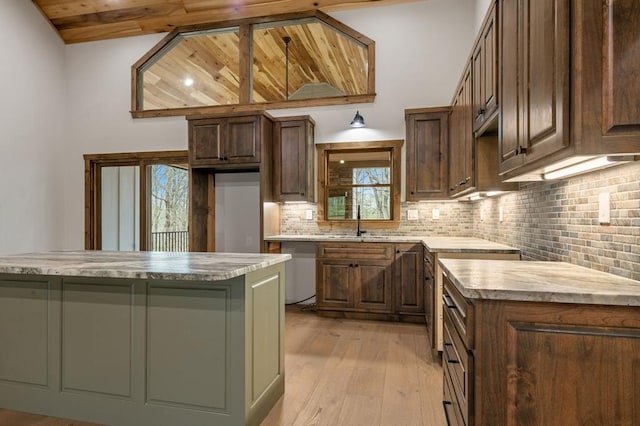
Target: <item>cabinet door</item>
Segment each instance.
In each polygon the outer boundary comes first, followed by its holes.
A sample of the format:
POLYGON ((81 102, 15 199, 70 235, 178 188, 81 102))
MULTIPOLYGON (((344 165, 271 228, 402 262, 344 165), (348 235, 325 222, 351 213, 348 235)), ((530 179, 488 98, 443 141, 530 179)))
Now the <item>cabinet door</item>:
POLYGON ((314 196, 314 190, 313 173, 314 169, 313 154, 313 123, 308 120, 294 120, 292 121, 276 122, 274 140, 274 158, 275 162, 274 173, 274 195, 280 201, 306 201, 313 202, 314 196))
POLYGON ((481 29, 480 36, 472 56, 473 104, 474 131, 480 129, 487 121, 493 117, 498 105, 497 99, 498 87, 498 67, 497 44, 496 11, 495 4, 493 4, 481 29))
POLYGON ((572 3, 574 17, 578 21, 573 23, 580 30, 572 41, 575 62, 582 63, 581 72, 573 71, 575 96, 572 131, 573 137, 582 144, 581 152, 625 153, 640 152, 640 77, 640 45, 638 41, 638 28, 640 28, 640 3, 636 0, 618 0, 605 2, 578 2, 572 3))
POLYGON ((205 166, 222 161, 223 153, 222 140, 224 132, 225 119, 212 119, 208 120, 200 120, 196 122, 189 121, 189 161, 192 166, 205 166))
POLYGON ((428 199, 443 199, 448 198, 447 184, 448 174, 448 157, 449 109, 435 108, 431 112, 424 110, 425 112, 406 114, 406 143, 407 192, 406 197, 407 201, 416 201, 428 199))
POLYGON ((450 177, 449 181, 450 187, 450 195, 454 195, 472 190, 474 186, 474 143, 472 131, 472 109, 471 62, 469 62, 466 67, 456 95, 452 109, 450 149, 450 177))
POLYGON ((261 118, 256 116, 247 116, 245 117, 235 117, 227 119, 227 127, 224 142, 224 160, 229 163, 260 163, 260 122, 261 118))
POLYGON ((316 303, 319 309, 326 308, 352 308, 354 305, 354 292, 353 279, 354 261, 330 259, 318 259, 316 265, 316 303))
POLYGON ((394 283, 395 293, 395 309, 397 313, 405 313, 424 314, 425 310, 424 300, 423 259, 423 249, 422 244, 399 244, 396 251, 395 272, 395 279, 394 283))
POLYGON ((435 349, 437 345, 436 340, 436 327, 437 315, 435 307, 436 299, 434 270, 433 261, 433 255, 432 257, 425 248, 423 267, 424 275, 424 302, 425 320, 427 331, 427 336, 429 340, 431 349, 435 349))
POLYGON ((569 144, 568 118, 569 108, 569 0, 503 0, 501 13, 502 27, 502 104, 501 166, 502 173, 512 170, 522 164, 527 164, 556 152, 569 144))
POLYGON ((473 90, 472 98, 473 100, 473 107, 472 111, 474 120, 474 131, 484 123, 484 101, 485 97, 484 93, 485 89, 484 84, 485 84, 484 77, 485 72, 484 67, 484 53, 482 41, 481 39, 474 49, 471 59, 473 90))
POLYGON ((392 312, 393 308, 392 299, 393 271, 393 263, 388 261, 356 260, 353 270, 354 274, 354 308, 361 309, 372 312, 392 312))

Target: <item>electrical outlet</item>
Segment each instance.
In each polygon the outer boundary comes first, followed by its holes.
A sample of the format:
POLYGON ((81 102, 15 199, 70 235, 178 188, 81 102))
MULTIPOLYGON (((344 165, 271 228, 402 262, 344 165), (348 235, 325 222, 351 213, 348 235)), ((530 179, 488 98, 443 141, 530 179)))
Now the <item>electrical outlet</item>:
POLYGON ((407 210, 407 220, 411 221, 415 221, 418 220, 418 210, 414 209, 409 209, 411 210, 407 210))
POLYGON ((312 220, 313 218, 313 210, 311 209, 307 209, 305 212, 305 219, 308 220, 312 220))
POLYGON ((434 220, 438 220, 440 217, 439 209, 433 209, 432 212, 432 219, 434 220))
POLYGON ((610 195, 607 191, 599 194, 599 216, 598 216, 600 224, 610 224, 610 195))

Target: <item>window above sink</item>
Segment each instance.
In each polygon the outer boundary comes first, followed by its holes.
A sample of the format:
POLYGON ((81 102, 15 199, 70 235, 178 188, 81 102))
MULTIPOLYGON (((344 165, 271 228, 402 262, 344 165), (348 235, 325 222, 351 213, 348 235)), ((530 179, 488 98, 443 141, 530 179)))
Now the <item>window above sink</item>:
POLYGON ((318 226, 322 228, 349 229, 357 224, 359 211, 361 223, 367 228, 398 228, 400 220, 400 154, 403 140, 386 140, 388 141, 316 144, 318 151, 318 226))

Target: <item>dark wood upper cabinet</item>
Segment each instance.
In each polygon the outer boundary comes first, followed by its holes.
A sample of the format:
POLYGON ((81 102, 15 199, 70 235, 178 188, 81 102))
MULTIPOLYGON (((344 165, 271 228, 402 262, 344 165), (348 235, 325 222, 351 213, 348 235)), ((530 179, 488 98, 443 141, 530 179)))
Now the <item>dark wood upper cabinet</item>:
POLYGON ((506 173, 522 165, 536 161, 568 146, 569 142, 569 122, 568 117, 569 95, 569 16, 569 0, 501 0, 501 35, 502 91, 500 164, 500 173, 506 173))
POLYGON ((273 181, 274 187, 274 199, 280 201, 302 201, 313 202, 315 193, 314 170, 314 135, 315 123, 311 117, 306 116, 288 117, 284 119, 275 119, 274 128, 274 177, 273 181))
POLYGON ((640 152, 640 92, 640 49, 637 42, 640 25, 640 4, 634 0, 623 0, 611 2, 568 0, 500 0, 499 19, 501 64, 500 171, 504 179, 517 180, 529 180, 541 176, 549 166, 572 157, 620 154, 635 154, 640 152))
POLYGON ((571 67, 571 73, 573 98, 571 119, 572 143, 579 142, 575 149, 581 153, 640 153, 640 46, 638 42, 640 35, 640 3, 636 0, 621 0, 601 2, 586 2, 574 0, 572 4, 572 62, 577 65, 571 67))
POLYGON ((407 192, 406 197, 407 201, 415 201, 431 199, 448 199, 448 168, 449 122, 450 107, 441 108, 430 108, 405 110, 406 132, 406 180, 407 192))
POLYGON ((456 196, 471 192, 475 186, 474 173, 474 145, 472 117, 472 84, 471 63, 467 62, 462 78, 458 86, 452 105, 450 120, 449 163, 449 195, 456 196))
POLYGON ((265 142, 267 147, 271 146, 272 120, 265 115, 241 115, 229 117, 214 117, 199 119, 189 119, 189 159, 191 167, 220 168, 246 168, 251 166, 260 167, 262 155, 262 146, 265 142))
POLYGON ((267 251, 263 236, 277 234, 268 230, 271 226, 279 227, 279 216, 272 211, 265 209, 264 202, 273 200, 272 189, 273 161, 272 157, 273 119, 267 114, 240 114, 230 116, 188 117, 189 167, 189 250, 200 252, 216 250, 216 205, 215 201, 216 183, 216 174, 220 173, 246 171, 259 172, 260 248, 262 252, 267 251))
POLYGON ((492 3, 481 29, 479 36, 472 55, 473 105, 474 130, 482 133, 484 124, 489 125, 493 120, 498 111, 498 86, 499 80, 498 51, 497 8, 494 2, 492 3))

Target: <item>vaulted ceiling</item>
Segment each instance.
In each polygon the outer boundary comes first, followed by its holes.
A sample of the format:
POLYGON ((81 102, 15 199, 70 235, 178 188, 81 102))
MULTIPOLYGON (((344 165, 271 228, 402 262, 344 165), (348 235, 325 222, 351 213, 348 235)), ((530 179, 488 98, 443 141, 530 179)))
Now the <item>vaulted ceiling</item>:
POLYGON ((410 2, 419 0, 32 0, 59 33, 66 43, 75 43, 164 32, 169 32, 176 27, 189 25, 249 18, 319 9, 324 12, 377 5, 386 5, 410 2))

